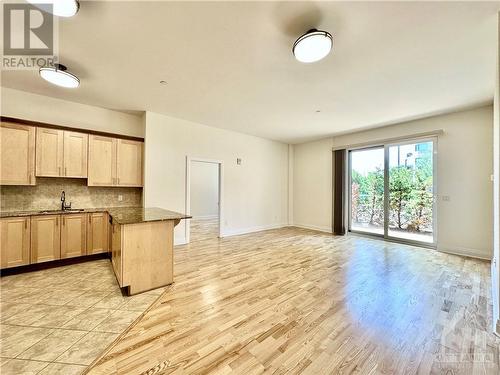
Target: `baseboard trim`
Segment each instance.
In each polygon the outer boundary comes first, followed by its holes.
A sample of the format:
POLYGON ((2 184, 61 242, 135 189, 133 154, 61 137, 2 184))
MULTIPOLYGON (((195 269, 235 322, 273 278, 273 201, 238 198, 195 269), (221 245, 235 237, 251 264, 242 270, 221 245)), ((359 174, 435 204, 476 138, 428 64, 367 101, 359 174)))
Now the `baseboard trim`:
POLYGON ((260 226, 245 228, 232 230, 228 230, 224 231, 221 235, 221 237, 228 237, 246 234, 258 232, 268 230, 283 228, 288 226, 288 224, 282 223, 278 224, 275 224, 260 226))
POLYGON ((319 226, 303 224, 299 224, 295 223, 296 224, 291 224, 290 226, 299 228, 313 230, 332 234, 332 229, 328 227, 324 226, 319 226))
POLYGON ((437 245, 437 249, 439 252, 466 257, 483 260, 490 261, 491 263, 492 258, 484 255, 482 252, 476 249, 467 248, 461 247, 451 247, 437 245))

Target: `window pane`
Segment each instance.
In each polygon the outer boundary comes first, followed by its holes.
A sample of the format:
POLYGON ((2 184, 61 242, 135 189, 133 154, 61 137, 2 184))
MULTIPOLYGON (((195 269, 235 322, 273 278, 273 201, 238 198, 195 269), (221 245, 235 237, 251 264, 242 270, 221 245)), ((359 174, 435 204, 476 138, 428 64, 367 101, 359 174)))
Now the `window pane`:
POLYGON ((351 216, 350 230, 379 234, 384 235, 384 148, 377 148, 375 149, 359 150, 350 152, 351 179, 350 194, 351 200, 350 202, 351 216))
POLYGON ((433 142, 425 142, 393 146, 389 147, 389 212, 388 235, 392 237, 432 243, 433 239, 433 142))

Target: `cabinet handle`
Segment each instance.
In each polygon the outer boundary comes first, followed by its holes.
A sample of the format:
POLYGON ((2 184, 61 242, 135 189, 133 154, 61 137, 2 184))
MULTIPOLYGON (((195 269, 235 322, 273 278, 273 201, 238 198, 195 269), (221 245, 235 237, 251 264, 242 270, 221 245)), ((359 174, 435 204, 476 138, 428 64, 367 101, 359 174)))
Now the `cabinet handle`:
POLYGON ((58 167, 58 175, 61 176, 61 167, 58 167))
POLYGON ((64 170, 64 175, 67 176, 67 167, 65 167, 64 170))
POLYGON ((28 219, 25 219, 24 225, 25 229, 27 229, 27 225, 28 219))
POLYGON ((89 214, 88 217, 89 225, 91 222, 91 214, 89 214))
POLYGON ((59 224, 59 217, 56 217, 56 226, 60 225, 59 224))
POLYGON ((64 227, 65 223, 65 217, 63 217, 62 220, 62 224, 64 227))
POLYGON ((117 178, 117 184, 121 183, 120 182, 120 178, 117 178))

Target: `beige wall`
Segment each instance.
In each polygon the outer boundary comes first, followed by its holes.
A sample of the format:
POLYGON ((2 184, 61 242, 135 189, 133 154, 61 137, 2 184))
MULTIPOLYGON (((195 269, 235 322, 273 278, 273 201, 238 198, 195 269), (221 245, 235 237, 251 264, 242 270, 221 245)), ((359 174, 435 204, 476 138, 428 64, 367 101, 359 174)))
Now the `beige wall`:
POLYGON ((191 161, 190 178, 190 213, 195 218, 209 218, 218 216, 218 209, 219 191, 218 187, 219 183, 219 165, 215 163, 211 163, 196 161, 191 161))
POLYGON ((450 197, 449 201, 438 200, 438 248, 442 251, 452 252, 491 259, 493 244, 493 184, 490 177, 493 172, 492 152, 493 106, 488 106, 477 109, 408 122, 400 124, 326 139, 294 146, 294 224, 318 229, 331 230, 332 218, 332 147, 345 146, 403 136, 443 129, 444 133, 438 139, 438 165, 437 169, 439 198, 444 195, 450 197))
POLYGON ((1 115, 35 121, 88 130, 100 131, 132 136, 143 137, 144 131, 141 116, 63 100, 35 94, 13 89, 1 87, 1 115))
MULTIPOLYGON (((186 186, 186 156, 223 161, 222 201, 223 207, 222 232, 225 236, 287 225, 288 179, 288 148, 285 144, 226 130, 210 127, 147 111, 145 121, 145 177, 144 200, 146 206, 156 206, 181 212, 185 212, 186 186), (242 159, 241 166, 236 163, 237 157, 242 159)), ((175 229, 176 244, 185 242, 185 224, 183 220, 175 229)))

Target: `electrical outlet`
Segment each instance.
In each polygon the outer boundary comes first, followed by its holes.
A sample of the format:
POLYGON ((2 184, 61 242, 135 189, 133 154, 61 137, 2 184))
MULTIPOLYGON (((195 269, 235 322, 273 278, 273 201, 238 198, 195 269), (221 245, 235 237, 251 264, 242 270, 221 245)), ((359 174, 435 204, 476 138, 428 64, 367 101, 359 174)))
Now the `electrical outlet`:
POLYGON ((444 195, 442 197, 443 202, 444 201, 450 201, 450 196, 444 195))
POLYGON ((118 195, 118 201, 121 201, 119 202, 123 201, 123 195, 119 194, 121 195, 118 195))
POLYGON ((242 159, 241 158, 237 158, 237 165, 241 165, 242 163, 242 159))

